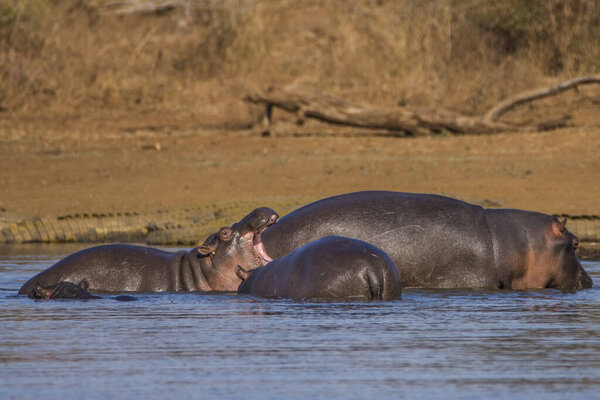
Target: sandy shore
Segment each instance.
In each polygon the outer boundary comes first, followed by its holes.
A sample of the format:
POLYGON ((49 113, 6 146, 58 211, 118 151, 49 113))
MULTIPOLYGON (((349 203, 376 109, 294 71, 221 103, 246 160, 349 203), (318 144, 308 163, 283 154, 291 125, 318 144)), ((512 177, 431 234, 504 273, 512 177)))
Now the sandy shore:
POLYGON ((600 128, 569 128, 550 132, 501 134, 484 136, 454 136, 417 138, 320 136, 296 137, 289 135, 278 137, 262 137, 242 131, 140 129, 128 131, 90 133, 79 130, 56 132, 37 130, 3 132, 0 143, 0 206, 5 212, 36 216, 55 216, 72 213, 91 212, 140 211, 226 201, 283 195, 316 198, 346 192, 375 189, 444 194, 491 207, 513 207, 549 213, 580 214, 600 214, 600 128))

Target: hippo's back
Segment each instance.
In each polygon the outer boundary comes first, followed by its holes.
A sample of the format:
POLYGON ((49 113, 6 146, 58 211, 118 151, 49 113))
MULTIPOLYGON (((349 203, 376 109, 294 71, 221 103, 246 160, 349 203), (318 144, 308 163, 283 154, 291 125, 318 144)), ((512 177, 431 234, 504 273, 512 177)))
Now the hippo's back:
POLYGON ((167 289, 160 286, 167 284, 166 267, 177 261, 178 253, 172 253, 148 247, 115 244, 92 247, 75 253, 61 260, 32 278, 21 287, 18 294, 26 294, 30 292, 34 285, 38 283, 43 286, 49 286, 64 281, 76 283, 85 280, 89 283, 89 290, 94 291, 113 292, 136 291, 161 291, 167 289))
POLYGON ((297 300, 315 299, 338 300, 366 299, 375 300, 392 300, 401 298, 402 286, 401 277, 392 260, 382 251, 376 247, 363 241, 345 237, 329 236, 317 240, 299 248, 289 254, 251 272, 250 277, 243 282, 238 289, 238 293, 246 293, 261 297, 280 298, 289 298, 297 300))
POLYGON ((263 233, 262 237, 267 253, 273 258, 280 257, 309 242, 330 235, 344 236, 365 241, 378 247, 388 254, 398 267, 405 287, 484 287, 492 285, 495 278, 485 271, 493 260, 492 243, 483 208, 450 198, 437 195, 379 191, 368 191, 345 194, 324 199, 310 204, 288 214, 263 233), (466 279, 478 282, 461 282, 466 279))

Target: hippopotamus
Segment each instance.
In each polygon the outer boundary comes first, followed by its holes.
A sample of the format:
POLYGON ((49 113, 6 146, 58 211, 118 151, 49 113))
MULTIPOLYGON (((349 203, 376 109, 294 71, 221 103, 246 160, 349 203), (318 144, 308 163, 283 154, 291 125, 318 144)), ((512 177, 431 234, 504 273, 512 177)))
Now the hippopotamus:
POLYGON ((94 295, 87 291, 89 285, 86 280, 82 280, 78 285, 71 282, 63 281, 47 286, 43 286, 38 282, 36 282, 33 288, 28 293, 28 297, 34 299, 80 299, 84 300, 91 299, 100 299, 101 297, 94 295))
MULTIPOLYGON (((71 282, 63 281, 57 283, 49 286, 43 286, 36 282, 34 286, 28 294, 28 297, 36 300, 41 299, 43 300, 56 299, 85 300, 94 299, 102 299, 102 297, 96 296, 87 291, 89 285, 87 281, 83 280, 78 285, 71 282)), ((115 300, 120 301, 135 301, 137 298, 127 295, 120 295, 112 298, 115 300)))
POLYGON ((262 241, 267 255, 274 259, 282 257, 296 249, 319 238, 331 235, 345 236, 365 241, 378 247, 390 256, 399 269, 404 287, 431 288, 479 288, 520 289, 555 288, 563 290, 572 290, 592 287, 592 281, 574 254, 579 240, 566 229, 566 220, 560 221, 552 216, 536 212, 511 209, 489 209, 440 195, 379 191, 366 191, 333 196, 301 207, 282 218, 262 234, 262 241))
POLYGON ((238 289, 238 293, 268 298, 287 298, 295 300, 319 299, 324 300, 392 300, 401 298, 402 287, 400 275, 393 261, 380 249, 363 241, 339 236, 328 236, 305 245, 261 267, 248 271, 238 265, 236 273, 243 280, 238 289))
POLYGON ((50 286, 63 281, 75 283, 85 279, 89 284, 88 290, 92 292, 139 292, 190 291, 228 291, 235 292, 241 282, 235 271, 237 265, 246 265, 250 270, 272 261, 264 252, 261 240, 261 233, 268 226, 275 223, 278 217, 277 213, 269 208, 257 208, 232 227, 225 227, 208 237, 202 245, 188 251, 170 252, 148 247, 120 244, 97 246, 74 253, 32 278, 21 287, 18 294, 28 294, 37 282, 42 286, 50 286))

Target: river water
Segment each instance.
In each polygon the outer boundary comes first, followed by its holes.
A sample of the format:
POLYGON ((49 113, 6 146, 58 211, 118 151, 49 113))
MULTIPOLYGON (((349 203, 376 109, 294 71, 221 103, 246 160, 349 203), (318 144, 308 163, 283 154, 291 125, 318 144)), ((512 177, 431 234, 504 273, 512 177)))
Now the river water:
MULTIPOLYGON (((468 290, 405 290, 401 301, 383 302, 322 303, 263 300, 230 294, 170 293, 135 295, 137 301, 121 302, 110 296, 90 301, 36 301, 15 294, 24 281, 82 246, 67 245, 0 247, 0 399, 44 398, 125 399, 137 398, 328 399, 402 398, 411 399, 577 399, 598 398, 600 391, 600 288, 571 293, 549 290, 526 292, 468 290)), ((600 262, 586 262, 584 267, 600 285, 600 262)))

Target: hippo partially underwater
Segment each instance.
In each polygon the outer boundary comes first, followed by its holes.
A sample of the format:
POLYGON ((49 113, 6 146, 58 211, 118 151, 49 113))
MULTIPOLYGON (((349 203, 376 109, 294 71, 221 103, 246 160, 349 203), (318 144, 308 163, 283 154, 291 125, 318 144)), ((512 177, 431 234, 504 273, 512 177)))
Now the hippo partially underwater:
POLYGON ((296 300, 318 299, 323 300, 392 300, 401 298, 402 287, 400 275, 397 268, 389 257, 378 248, 365 242, 344 237, 328 236, 305 245, 280 258, 273 261, 264 266, 248 271, 239 266, 236 273, 245 281, 238 287, 238 293, 244 293, 259 297, 272 298, 286 298, 296 300))
POLYGON ((438 195, 379 191, 367 191, 340 195, 317 201, 291 212, 265 231, 261 236, 267 256, 274 259, 283 257, 298 248, 322 237, 333 235, 355 238, 372 244, 387 253, 399 269, 404 287, 439 288, 485 288, 520 289, 557 288, 563 290, 592 288, 592 280, 582 267, 575 253, 578 243, 578 239, 565 228, 566 222, 542 213, 508 209, 487 209, 458 200, 438 195))
MULTIPOLYGON (((66 281, 61 281, 55 284, 47 286, 43 286, 38 282, 35 283, 32 288, 27 294, 29 298, 37 300, 85 300, 102 299, 102 297, 94 295, 86 290, 89 286, 88 281, 84 280, 76 284, 66 281)), ((120 295, 111 298, 114 300, 121 301, 135 301, 137 298, 126 295, 120 295)))
MULTIPOLYGON (((32 278, 20 289, 19 294, 28 294, 36 283, 46 287, 62 281, 77 282, 87 280, 91 292, 223 291, 236 291, 244 279, 240 292, 269 297, 278 296, 285 290, 289 298, 320 297, 343 273, 343 266, 348 265, 347 276, 364 277, 364 271, 347 260, 351 258, 322 244, 308 246, 298 253, 293 251, 327 236, 340 236, 364 241, 380 249, 396 264, 404 287, 525 289, 554 288, 572 290, 592 287, 592 281, 574 254, 579 240, 566 229, 566 222, 541 213, 520 210, 488 209, 439 195, 374 191, 345 194, 317 201, 292 212, 277 222, 277 214, 269 208, 256 209, 238 223, 211 236, 197 249, 174 253, 146 247, 123 245, 98 246, 73 254, 32 278), (315 279, 279 278, 258 290, 253 286, 273 275, 276 264, 281 270, 315 279), (298 261, 303 257, 320 261, 325 254, 332 254, 332 260, 308 265, 298 261), (277 258, 271 267, 252 273, 246 272, 269 263, 277 258)), ((350 297, 366 288, 357 279, 358 286, 348 285, 350 297)))
POLYGON ((202 245, 189 251, 169 252, 148 247, 128 245, 111 245, 97 246, 74 253, 27 281, 19 290, 19 294, 29 294, 37 283, 43 287, 57 284, 64 281, 73 283, 86 280, 89 291, 96 292, 232 291, 236 291, 242 280, 235 273, 237 265, 243 265, 250 269, 263 265, 272 260, 265 256, 260 238, 262 230, 276 222, 278 216, 276 212, 268 208, 258 208, 229 228, 221 228, 218 233, 209 236, 202 245))
POLYGON ((55 284, 47 286, 43 286, 38 282, 35 283, 32 288, 27 294, 29 298, 36 299, 42 299, 46 300, 51 299, 77 299, 81 300, 96 299, 102 298, 94 295, 87 291, 89 286, 88 281, 84 280, 77 284, 66 281, 61 281, 55 284))

